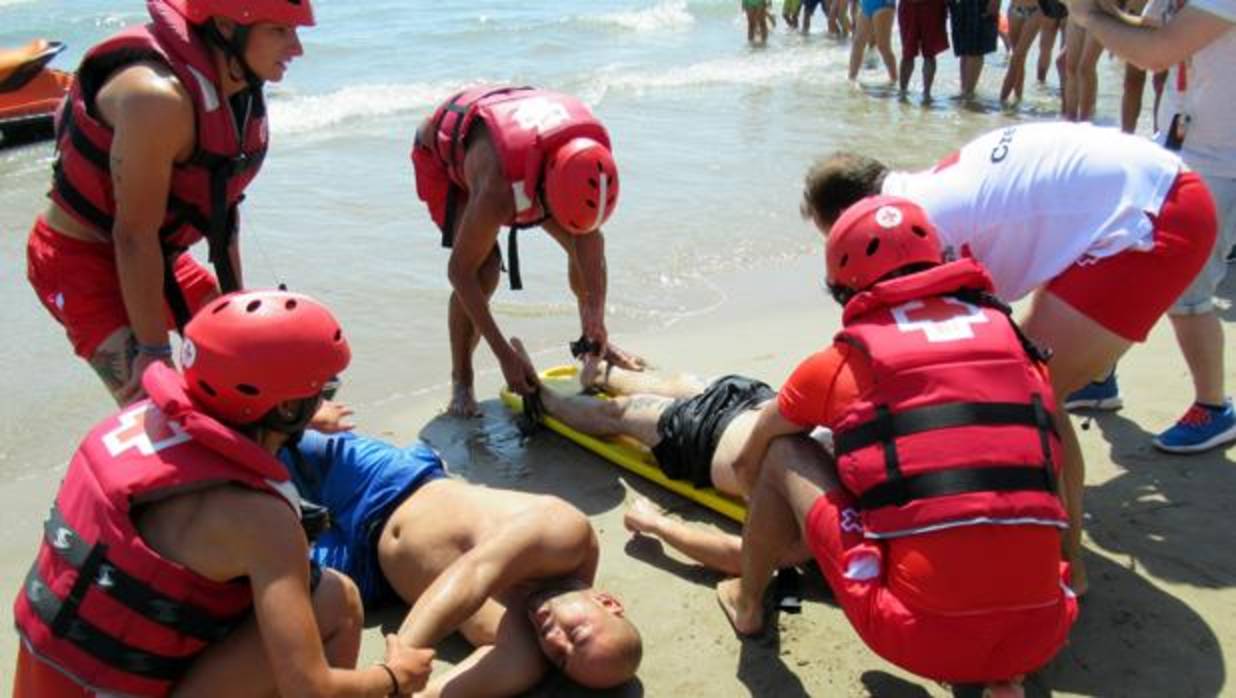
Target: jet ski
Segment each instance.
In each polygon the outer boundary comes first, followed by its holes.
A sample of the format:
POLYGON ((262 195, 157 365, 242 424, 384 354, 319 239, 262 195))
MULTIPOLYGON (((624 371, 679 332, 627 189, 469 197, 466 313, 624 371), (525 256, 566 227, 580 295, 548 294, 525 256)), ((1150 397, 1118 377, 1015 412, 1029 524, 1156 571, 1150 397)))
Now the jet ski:
POLYGON ((64 43, 37 39, 17 49, 0 49, 0 148, 53 137, 53 123, 56 110, 69 89, 72 77, 70 73, 48 67, 49 63, 65 48, 64 43))

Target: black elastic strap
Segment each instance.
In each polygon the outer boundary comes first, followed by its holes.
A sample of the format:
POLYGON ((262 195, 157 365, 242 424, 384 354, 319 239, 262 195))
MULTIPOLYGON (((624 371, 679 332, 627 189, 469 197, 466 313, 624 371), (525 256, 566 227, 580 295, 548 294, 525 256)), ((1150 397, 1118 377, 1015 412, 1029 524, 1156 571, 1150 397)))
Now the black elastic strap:
POLYGON ((859 507, 865 511, 891 506, 900 506, 914 500, 977 492, 1037 491, 1052 492, 1055 486, 1052 477, 1039 466, 986 466, 977 468, 963 467, 919 474, 879 484, 863 492, 858 499, 859 507))
POLYGON ((74 613, 66 614, 67 602, 62 602, 38 574, 36 566, 32 566, 24 585, 27 600, 42 622, 52 628, 54 634, 71 642, 83 652, 108 665, 128 673, 159 681, 173 681, 186 674, 195 656, 179 658, 155 654, 129 645, 110 636, 74 613))
MULTIPOLYGON (((848 453, 874 444, 881 441, 931 430, 968 426, 1000 426, 1019 425, 1039 428, 1041 421, 1034 404, 1016 403, 953 403, 921 407, 890 415, 887 411, 878 414, 876 418, 853 429, 835 436, 835 446, 837 455, 848 453)), ((1049 419, 1045 427, 1054 433, 1054 427, 1049 419)))
POLYGON ((507 268, 509 276, 509 284, 511 290, 522 290, 523 286, 521 276, 517 238, 518 226, 511 226, 508 235, 507 258, 507 268))
POLYGON ((234 208, 228 205, 227 196, 228 184, 231 177, 230 169, 225 167, 210 171, 210 225, 207 235, 210 260, 215 269, 221 292, 225 294, 239 290, 239 282, 232 264, 229 250, 235 218, 234 208))
POLYGON ((1040 443, 1043 455, 1043 466, 1050 489, 1054 494, 1057 486, 1051 448, 1050 434, 1054 433, 1054 425, 1048 412, 1043 404, 1042 396, 1036 393, 1032 397, 1032 404, 1035 414, 1036 424, 1040 439, 1040 443))
POLYGON ((163 255, 163 287, 165 299, 173 316, 177 331, 182 334, 186 325, 190 320, 192 316, 186 297, 176 278, 174 265, 177 256, 166 249, 163 255))
MULTIPOLYGON (((152 622, 209 643, 219 641, 245 617, 247 613, 232 619, 218 619, 205 610, 164 595, 107 561, 104 546, 90 546, 67 523, 58 508, 54 507, 44 525, 45 538, 49 546, 66 562, 78 570, 78 578, 73 590, 82 584, 82 596, 91 585, 152 622)), ((76 613, 76 604, 70 609, 67 600, 62 606, 76 613)))
MULTIPOLYGON (((887 481, 893 483, 902 481, 902 475, 892 426, 893 424, 891 412, 886 405, 879 405, 877 409, 877 418, 871 425, 876 428, 875 439, 883 443, 884 456, 887 481)), ((841 451, 836 451, 839 456, 841 451)))

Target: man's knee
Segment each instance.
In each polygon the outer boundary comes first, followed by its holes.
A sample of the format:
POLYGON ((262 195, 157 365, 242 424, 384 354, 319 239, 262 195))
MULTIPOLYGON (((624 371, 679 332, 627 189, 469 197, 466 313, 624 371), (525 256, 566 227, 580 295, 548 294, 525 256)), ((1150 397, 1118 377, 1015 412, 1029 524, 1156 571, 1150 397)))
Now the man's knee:
POLYGON ((828 490, 837 486, 835 467, 832 458, 819 443, 805 435, 791 435, 774 438, 770 443, 762 471, 767 472, 771 466, 774 470, 769 476, 783 481, 792 473, 817 485, 823 490, 828 490))
POLYGON ((497 246, 494 249, 482 264, 478 272, 478 276, 482 289, 487 296, 492 295, 496 289, 499 281, 501 270, 501 258, 497 246))
POLYGON ((364 612, 362 598, 358 587, 349 577, 332 569, 323 569, 320 580, 312 596, 312 606, 323 640, 339 634, 359 634, 363 625, 364 612))

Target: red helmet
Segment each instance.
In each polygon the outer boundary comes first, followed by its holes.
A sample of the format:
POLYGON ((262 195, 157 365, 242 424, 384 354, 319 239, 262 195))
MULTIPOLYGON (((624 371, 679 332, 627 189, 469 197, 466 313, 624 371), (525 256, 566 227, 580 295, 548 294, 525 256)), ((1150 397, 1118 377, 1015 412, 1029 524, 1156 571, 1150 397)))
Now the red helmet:
POLYGON ((185 328, 181 364, 189 395, 206 412, 232 425, 256 422, 282 401, 318 396, 329 379, 341 372, 350 362, 350 349, 337 320, 326 307, 307 296, 286 291, 239 291, 216 300, 198 312, 185 328))
POLYGON ((194 25, 201 24, 213 17, 223 17, 234 21, 242 25, 249 25, 259 22, 267 22, 295 26, 313 26, 315 22, 310 0, 162 0, 194 25))
POLYGON ((865 290, 889 274, 909 265, 918 263, 939 264, 942 260, 942 251, 937 231, 921 207, 906 199, 889 196, 876 196, 866 198, 850 206, 831 227, 826 240, 827 284, 857 291, 865 290))
POLYGON ((609 149, 593 139, 579 137, 569 140, 554 151, 548 162, 545 181, 545 189, 548 208, 554 220, 573 234, 582 235, 595 231, 611 216, 616 206, 619 190, 616 164, 609 149))

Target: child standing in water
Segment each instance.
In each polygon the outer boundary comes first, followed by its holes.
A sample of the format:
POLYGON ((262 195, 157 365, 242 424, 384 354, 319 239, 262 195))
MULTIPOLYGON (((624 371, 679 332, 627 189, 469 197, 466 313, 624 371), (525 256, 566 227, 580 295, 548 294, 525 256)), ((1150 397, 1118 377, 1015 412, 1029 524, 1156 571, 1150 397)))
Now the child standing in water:
POLYGON ((797 30, 799 25, 799 16, 801 9, 801 0, 783 0, 782 5, 782 16, 788 27, 797 30))
POLYGON ((747 20, 747 36, 749 44, 758 45, 763 45, 767 43, 769 17, 767 11, 769 0, 741 0, 741 5, 746 14, 747 20))

